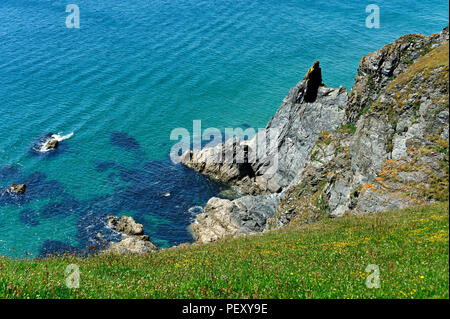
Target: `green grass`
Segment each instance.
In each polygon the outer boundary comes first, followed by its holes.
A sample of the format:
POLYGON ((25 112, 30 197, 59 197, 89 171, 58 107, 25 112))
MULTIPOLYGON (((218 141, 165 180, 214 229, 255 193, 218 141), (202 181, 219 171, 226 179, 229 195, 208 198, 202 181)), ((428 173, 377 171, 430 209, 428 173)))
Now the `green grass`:
POLYGON ((348 124, 342 124, 337 130, 338 132, 349 133, 354 134, 356 132, 356 128, 354 124, 350 123, 346 123, 348 124))
POLYGON ((363 216, 349 216, 338 219, 325 219, 310 225, 293 225, 263 234, 230 239, 207 245, 194 245, 183 248, 174 248, 143 256, 120 256, 102 255, 85 258, 71 257, 57 257, 44 259, 16 261, 0 258, 0 297, 5 298, 449 298, 449 219, 447 203, 363 216), (80 289, 68 289, 65 285, 64 271, 68 264, 77 264, 81 271, 80 289), (368 274, 364 271, 369 264, 377 264, 380 269, 381 288, 368 289, 365 284, 368 274))

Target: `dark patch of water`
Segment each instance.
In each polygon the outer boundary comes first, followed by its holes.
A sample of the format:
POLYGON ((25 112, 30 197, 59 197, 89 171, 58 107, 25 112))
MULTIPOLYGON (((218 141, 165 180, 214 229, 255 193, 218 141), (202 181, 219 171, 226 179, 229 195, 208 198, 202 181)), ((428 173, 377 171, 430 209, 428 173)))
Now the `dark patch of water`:
POLYGON ((126 133, 118 131, 112 131, 110 135, 110 140, 112 145, 116 146, 126 151, 136 152, 140 152, 141 150, 140 144, 139 144, 135 138, 126 133))

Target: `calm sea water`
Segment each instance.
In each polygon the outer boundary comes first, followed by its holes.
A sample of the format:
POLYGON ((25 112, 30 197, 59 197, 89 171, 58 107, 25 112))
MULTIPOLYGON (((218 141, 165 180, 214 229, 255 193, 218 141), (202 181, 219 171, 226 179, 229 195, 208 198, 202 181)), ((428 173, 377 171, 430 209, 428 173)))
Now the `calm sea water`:
POLYGON ((67 0, 0 0, 0 177, 0 235, 0 254, 14 257, 37 256, 96 244, 95 237, 99 231, 112 238, 116 237, 105 228, 103 221, 106 214, 130 215, 140 222, 156 244, 165 247, 193 240, 186 228, 199 210, 191 207, 202 205, 211 197, 218 194, 224 187, 178 165, 172 165, 167 155, 175 141, 170 141, 170 131, 178 126, 192 130, 192 120, 201 119, 203 127, 264 127, 289 89, 299 81, 316 58, 321 61, 325 83, 332 87, 344 86, 350 89, 361 57, 404 34, 439 32, 448 22, 448 1, 374 1, 381 8, 381 29, 367 29, 365 7, 371 1, 273 0, 244 1, 204 0, 140 0, 130 1, 108 0, 73 0, 80 8, 80 29, 67 29, 65 25, 67 0), (44 154, 33 152, 33 143, 48 132, 74 133, 73 137, 62 142, 58 151, 44 154), (4 193, 4 187, 13 183, 27 183, 27 195, 14 197, 4 193))

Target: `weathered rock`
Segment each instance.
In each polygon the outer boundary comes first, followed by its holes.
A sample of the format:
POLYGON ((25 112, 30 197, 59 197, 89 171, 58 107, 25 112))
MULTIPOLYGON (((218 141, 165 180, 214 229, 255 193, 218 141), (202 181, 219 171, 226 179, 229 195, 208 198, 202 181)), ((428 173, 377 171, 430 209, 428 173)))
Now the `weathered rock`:
POLYGON ((107 220, 110 226, 115 230, 122 233, 122 240, 119 242, 114 242, 110 243, 109 248, 103 252, 105 253, 120 254, 143 254, 156 251, 159 249, 151 242, 149 236, 145 235, 143 225, 136 223, 132 217, 122 216, 120 220, 115 216, 108 216, 107 220))
POLYGON ((418 194, 424 192, 406 191, 409 186, 407 182, 399 180, 399 184, 388 184, 386 180, 397 179, 398 173, 406 169, 421 174, 414 174, 409 176, 422 176, 414 182, 416 190, 421 183, 429 178, 435 180, 432 176, 444 173, 444 168, 439 165, 425 169, 426 164, 420 167, 413 164, 418 160, 433 163, 448 162, 448 151, 445 157, 445 144, 448 150, 448 140, 442 140, 440 136, 444 129, 448 127, 448 41, 425 55, 390 82, 373 103, 368 111, 360 120, 350 146, 351 168, 354 176, 352 184, 353 189, 374 184, 375 188, 367 187, 367 192, 372 194, 372 200, 365 206, 364 196, 356 208, 356 212, 362 212, 383 211, 394 207, 401 208, 406 205, 417 204, 418 194), (404 161, 403 165, 399 167, 387 177, 384 171, 389 164, 397 161, 404 161), (403 200, 395 200, 391 195, 398 192, 396 198, 400 196, 403 200), (374 204, 378 193, 379 201, 378 206, 374 204), (437 156, 441 148, 444 152, 437 156), (431 173, 423 175, 422 171, 431 173), (442 62, 437 62, 443 57, 442 62))
POLYGON ((132 217, 126 216, 122 216, 120 220, 117 217, 113 216, 108 216, 107 218, 109 223, 110 223, 112 228, 126 235, 134 236, 137 235, 143 235, 144 231, 143 225, 141 224, 136 223, 134 219, 132 217))
POLYGON ((321 69, 319 65, 319 61, 315 61, 313 66, 310 69, 306 75, 304 80, 306 81, 306 89, 304 95, 304 101, 307 102, 311 103, 315 101, 316 100, 319 87, 324 86, 322 82, 322 78, 321 69))
POLYGON ((212 148, 206 148, 198 152, 187 151, 182 155, 180 159, 183 164, 200 172, 211 176, 214 178, 226 183, 237 183, 238 181, 254 174, 251 165, 243 160, 243 163, 236 163, 236 154, 244 154, 247 147, 236 137, 235 137, 228 140, 224 143, 212 148))
POLYGON ((274 214, 279 200, 279 194, 270 194, 272 195, 246 196, 231 201, 226 199, 221 199, 214 197, 209 200, 205 207, 204 212, 198 215, 195 222, 190 226, 197 240, 204 243, 215 241, 226 236, 244 234, 264 231, 266 220, 274 214))
POLYGON ((292 89, 275 115, 270 121, 266 129, 273 130, 280 132, 275 147, 269 150, 267 157, 253 165, 258 186, 263 189, 273 192, 282 190, 289 186, 301 173, 310 153, 322 130, 335 130, 342 122, 344 114, 343 109, 347 100, 347 92, 344 88, 336 89, 319 87, 315 101, 311 103, 305 102, 304 97, 307 84, 303 81, 298 84, 296 88, 292 89), (277 162, 277 168, 273 174, 265 174, 266 166, 277 162))
POLYGON ((26 185, 24 184, 12 184, 10 188, 6 191, 9 193, 20 194, 25 194, 26 190, 26 185))
POLYGON ((291 185, 282 196, 280 203, 274 216, 267 221, 267 228, 271 229, 283 227, 294 220, 298 223, 312 223, 324 217, 331 211, 341 210, 342 193, 345 193, 348 187, 344 183, 336 184, 336 181, 348 180, 349 178, 347 170, 350 165, 350 158, 348 152, 348 148, 350 141, 351 133, 345 130, 340 129, 334 132, 324 131, 321 133, 317 142, 311 152, 307 163, 301 175, 296 182, 291 185), (335 189, 330 189, 330 185, 336 185, 335 189))
POLYGON ((387 85, 400 74, 405 72, 408 67, 417 61, 421 57, 432 49, 447 41, 449 32, 447 27, 439 34, 433 34, 428 37, 418 34, 410 34, 401 37, 393 43, 385 46, 381 49, 371 53, 367 56, 362 58, 358 70, 355 80, 355 84, 352 88, 346 108, 346 122, 351 123, 356 123, 362 115, 386 88, 387 85))
POLYGON ((124 255, 129 254, 142 254, 154 252, 159 249, 150 241, 144 240, 135 236, 131 236, 133 237, 128 237, 119 242, 111 243, 109 247, 106 251, 108 253, 124 255))

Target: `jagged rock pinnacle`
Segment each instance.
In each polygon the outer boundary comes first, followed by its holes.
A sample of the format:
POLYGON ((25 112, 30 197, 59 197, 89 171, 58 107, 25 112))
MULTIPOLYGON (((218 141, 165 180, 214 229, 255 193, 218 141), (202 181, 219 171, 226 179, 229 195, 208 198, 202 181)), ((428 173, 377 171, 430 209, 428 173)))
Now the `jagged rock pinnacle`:
POLYGON ((305 79, 307 83, 307 86, 304 98, 305 102, 314 102, 316 99, 319 86, 323 86, 322 79, 321 69, 319 65, 319 61, 317 60, 316 60, 305 76, 305 79))

